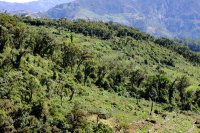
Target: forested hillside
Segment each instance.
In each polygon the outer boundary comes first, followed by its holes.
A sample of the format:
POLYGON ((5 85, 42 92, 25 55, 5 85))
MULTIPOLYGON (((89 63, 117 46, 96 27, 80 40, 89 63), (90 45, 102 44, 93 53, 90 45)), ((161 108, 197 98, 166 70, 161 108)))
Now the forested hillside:
POLYGON ((200 40, 192 40, 184 38, 180 39, 175 39, 176 41, 185 45, 191 49, 191 50, 196 52, 200 52, 200 40))
POLYGON ((193 132, 198 133, 200 129, 200 54, 191 51, 185 46, 177 42, 164 38, 157 39, 146 33, 141 32, 137 29, 121 25, 117 25, 112 23, 96 22, 77 20, 72 21, 64 19, 55 20, 49 19, 34 19, 30 17, 23 17, 9 16, 5 14, 0 14, 0 131, 4 133, 11 132, 57 132, 90 133, 135 132, 193 132))

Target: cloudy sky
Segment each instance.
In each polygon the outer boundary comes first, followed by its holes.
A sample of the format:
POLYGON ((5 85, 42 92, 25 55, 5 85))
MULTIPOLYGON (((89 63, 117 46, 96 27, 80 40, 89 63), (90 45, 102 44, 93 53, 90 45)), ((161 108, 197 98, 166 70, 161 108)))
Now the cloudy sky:
POLYGON ((0 0, 1 1, 12 2, 23 3, 33 1, 38 1, 36 0, 0 0))

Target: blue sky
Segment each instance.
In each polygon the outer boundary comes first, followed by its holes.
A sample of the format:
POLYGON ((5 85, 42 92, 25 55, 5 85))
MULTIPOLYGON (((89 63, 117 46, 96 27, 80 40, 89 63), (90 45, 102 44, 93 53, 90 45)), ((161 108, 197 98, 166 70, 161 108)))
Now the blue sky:
POLYGON ((0 0, 1 1, 12 2, 23 3, 33 1, 38 1, 36 0, 0 0))

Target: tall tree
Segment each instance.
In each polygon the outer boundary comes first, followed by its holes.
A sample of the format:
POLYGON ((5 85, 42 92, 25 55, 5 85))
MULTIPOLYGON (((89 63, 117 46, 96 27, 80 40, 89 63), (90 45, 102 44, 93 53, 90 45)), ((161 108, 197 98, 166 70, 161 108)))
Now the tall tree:
POLYGON ((84 85, 85 85, 88 78, 90 76, 93 74, 94 76, 96 68, 96 63, 92 60, 90 60, 86 62, 84 66, 84 85))
POLYGON ((53 38, 50 33, 48 33, 45 29, 41 29, 37 34, 35 37, 33 48, 33 54, 38 54, 42 57, 47 56, 51 56, 53 54, 55 46, 55 42, 53 38))
POLYGON ((72 73, 73 71, 73 69, 76 64, 77 64, 78 56, 80 53, 79 49, 73 44, 70 44, 66 45, 65 42, 62 50, 63 55, 62 58, 63 62, 63 66, 64 68, 69 67, 70 67, 71 71, 72 73))
POLYGON ((2 52, 6 44, 10 39, 10 37, 8 33, 8 29, 0 25, 0 52, 2 52))
POLYGON ((14 28, 13 35, 13 44, 16 49, 20 49, 21 46, 24 45, 25 40, 28 35, 27 31, 27 27, 25 25, 21 24, 19 25, 14 28))
POLYGON ((190 82, 188 78, 185 76, 183 76, 177 79, 177 81, 176 85, 175 85, 177 90, 179 91, 180 100, 182 104, 182 108, 185 108, 183 107, 185 102, 186 102, 186 95, 185 90, 189 85, 190 87, 190 82))
POLYGON ((146 85, 147 87, 146 92, 146 96, 149 98, 154 99, 158 102, 167 102, 167 99, 166 98, 168 93, 167 89, 168 90, 169 81, 167 77, 163 75, 156 75, 158 76, 153 76, 149 78, 146 85))
POLYGON ((144 73, 142 72, 144 71, 138 70, 137 70, 133 72, 132 71, 130 79, 132 86, 135 85, 138 87, 140 87, 141 83, 144 81, 145 77, 144 73))
POLYGON ((174 96, 175 90, 176 90, 175 86, 177 79, 175 79, 171 84, 170 82, 168 93, 168 99, 170 104, 172 104, 172 100, 174 96))

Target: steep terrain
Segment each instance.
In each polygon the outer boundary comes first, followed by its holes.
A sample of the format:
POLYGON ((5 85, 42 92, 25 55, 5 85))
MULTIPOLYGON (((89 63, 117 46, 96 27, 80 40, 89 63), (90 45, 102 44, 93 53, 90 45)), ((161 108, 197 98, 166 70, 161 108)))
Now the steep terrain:
POLYGON ((64 17, 72 19, 82 18, 85 19, 96 20, 111 21, 127 25, 136 27, 142 30, 157 36, 178 37, 183 37, 192 39, 196 39, 200 37, 199 22, 200 17, 199 13, 200 7, 200 2, 196 0, 175 0, 177 1, 171 0, 75 0, 77 1, 67 4, 62 4, 55 7, 49 10, 46 15, 52 18, 60 18, 64 17))
POLYGON ((119 132, 124 133, 170 132, 168 133, 181 132, 191 132, 198 133, 200 130, 200 74, 200 54, 192 52, 187 48, 178 43, 165 38, 157 39, 150 35, 139 31, 134 28, 111 23, 82 21, 84 20, 71 21, 63 19, 58 20, 44 19, 35 19, 28 17, 23 17, 9 16, 5 14, 0 14, 0 130, 2 133, 13 132, 71 132, 84 133, 82 132, 106 133, 119 132))
POLYGON ((40 0, 36 1, 27 3, 18 3, 0 2, 0 11, 7 11, 13 14, 22 15, 29 15, 35 17, 45 17, 47 16, 51 18, 61 18, 65 17, 71 19, 77 19, 79 18, 84 19, 88 19, 98 21, 98 20, 107 21, 111 21, 122 24, 139 28, 141 30, 149 33, 156 36, 163 36, 173 38, 181 38, 198 39, 200 36, 200 26, 199 22, 200 18, 199 11, 200 13, 200 2, 196 0, 175 0, 177 1, 169 0, 58 0, 54 1, 50 0, 40 0), (35 12, 44 12, 38 14, 35 12))

